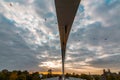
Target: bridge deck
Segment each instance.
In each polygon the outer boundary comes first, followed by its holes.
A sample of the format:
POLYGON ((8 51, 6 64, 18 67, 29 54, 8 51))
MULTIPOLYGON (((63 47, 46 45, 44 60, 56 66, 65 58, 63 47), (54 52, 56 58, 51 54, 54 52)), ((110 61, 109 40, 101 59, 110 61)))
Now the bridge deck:
MULTIPOLYGON (((64 80, 85 80, 87 79, 83 79, 70 77, 64 80)), ((45 80, 59 80, 59 78, 58 77, 54 77, 54 78, 42 79, 45 80)))

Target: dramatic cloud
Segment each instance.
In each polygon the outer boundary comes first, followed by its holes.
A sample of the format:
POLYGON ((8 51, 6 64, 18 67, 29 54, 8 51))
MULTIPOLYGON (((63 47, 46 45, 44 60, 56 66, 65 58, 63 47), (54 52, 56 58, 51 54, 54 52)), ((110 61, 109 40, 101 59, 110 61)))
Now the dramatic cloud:
MULTIPOLYGON (((60 71, 61 67, 61 59, 60 44, 56 13, 54 5, 54 0, 49 0, 51 1, 45 0, 0 0, 0 70, 5 69, 12 70, 17 69, 33 71, 46 71, 50 68, 54 69, 54 71, 60 71)), ((118 0, 83 0, 80 5, 70 34, 67 46, 66 61, 66 71, 74 72, 75 71, 79 73, 87 73, 88 71, 93 73, 97 73, 104 68, 109 68, 115 71, 119 70, 120 62, 119 57, 120 59, 120 36, 119 38, 120 30, 120 22, 119 24, 120 18, 120 14, 119 16, 120 10, 119 11, 120 5, 120 1, 118 0)))

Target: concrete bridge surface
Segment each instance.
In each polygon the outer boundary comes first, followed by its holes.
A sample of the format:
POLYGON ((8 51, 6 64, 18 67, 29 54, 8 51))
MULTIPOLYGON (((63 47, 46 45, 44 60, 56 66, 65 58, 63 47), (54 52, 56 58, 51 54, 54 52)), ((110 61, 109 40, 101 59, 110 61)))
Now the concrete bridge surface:
MULTIPOLYGON (((87 80, 85 79, 77 78, 71 77, 68 78, 64 80, 87 80)), ((54 78, 42 79, 45 80, 59 80, 59 77, 52 77, 54 78)))

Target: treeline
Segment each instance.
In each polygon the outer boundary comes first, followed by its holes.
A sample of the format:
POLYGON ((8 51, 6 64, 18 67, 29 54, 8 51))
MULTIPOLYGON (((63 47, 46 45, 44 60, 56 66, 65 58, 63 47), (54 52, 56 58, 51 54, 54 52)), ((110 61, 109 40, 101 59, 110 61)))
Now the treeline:
POLYGON ((31 74, 30 75, 28 71, 14 71, 2 70, 0 73, 0 80, 41 80, 38 72, 36 72, 31 74))
MULTIPOLYGON (((46 78, 55 77, 62 76, 58 74, 52 74, 52 72, 48 72, 48 74, 44 75, 46 74, 40 74, 37 72, 31 73, 31 74, 27 71, 13 71, 4 70, 0 71, 0 80, 41 80, 46 78)), ((73 73, 72 74, 66 73, 65 76, 67 78, 71 77, 80 78, 88 80, 120 80, 120 75, 114 75, 116 74, 112 75, 114 74, 104 75, 93 75, 81 74, 81 75, 73 73)))
MULTIPOLYGON (((4 70, 0 71, 0 80, 41 80, 46 78, 55 77, 61 76, 62 75, 54 74, 48 72, 48 74, 44 75, 45 74, 40 74, 37 72, 31 73, 31 74, 27 71, 15 71, 17 70, 13 71, 4 70)), ((83 74, 79 75, 74 73, 72 74, 66 73, 65 77, 68 78, 69 77, 73 77, 80 78, 88 80, 92 80, 92 77, 89 75, 83 74)), ((95 80, 99 80, 99 77, 101 76, 97 75, 94 75, 95 80)))
POLYGON ((67 73, 66 76, 67 77, 74 77, 88 80, 120 80, 120 72, 119 74, 113 73, 106 74, 98 75, 92 75, 88 74, 90 75, 84 74, 79 75, 74 73, 72 74, 67 73))
POLYGON ((101 80, 101 76, 99 75, 92 75, 82 74, 78 75, 80 74, 71 73, 73 74, 66 73, 66 75, 64 76, 68 77, 72 77, 84 79, 89 80, 101 80))
POLYGON ((13 71, 9 71, 5 69, 5 70, 0 71, 0 80, 41 80, 47 78, 60 76, 61 75, 55 74, 54 75, 48 72, 48 74, 44 75, 46 74, 39 74, 39 72, 30 73, 27 71, 19 71, 15 70, 13 71))

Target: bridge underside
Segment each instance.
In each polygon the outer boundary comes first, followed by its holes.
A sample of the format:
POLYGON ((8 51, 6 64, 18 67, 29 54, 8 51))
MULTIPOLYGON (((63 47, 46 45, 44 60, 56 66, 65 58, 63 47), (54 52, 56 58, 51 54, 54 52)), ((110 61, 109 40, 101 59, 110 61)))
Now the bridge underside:
POLYGON ((64 64, 65 60, 66 48, 67 42, 71 28, 72 25, 77 11, 79 5, 81 0, 55 0, 55 4, 57 17, 59 30, 60 36, 61 47, 62 57, 62 68, 63 78, 64 76, 64 64))

